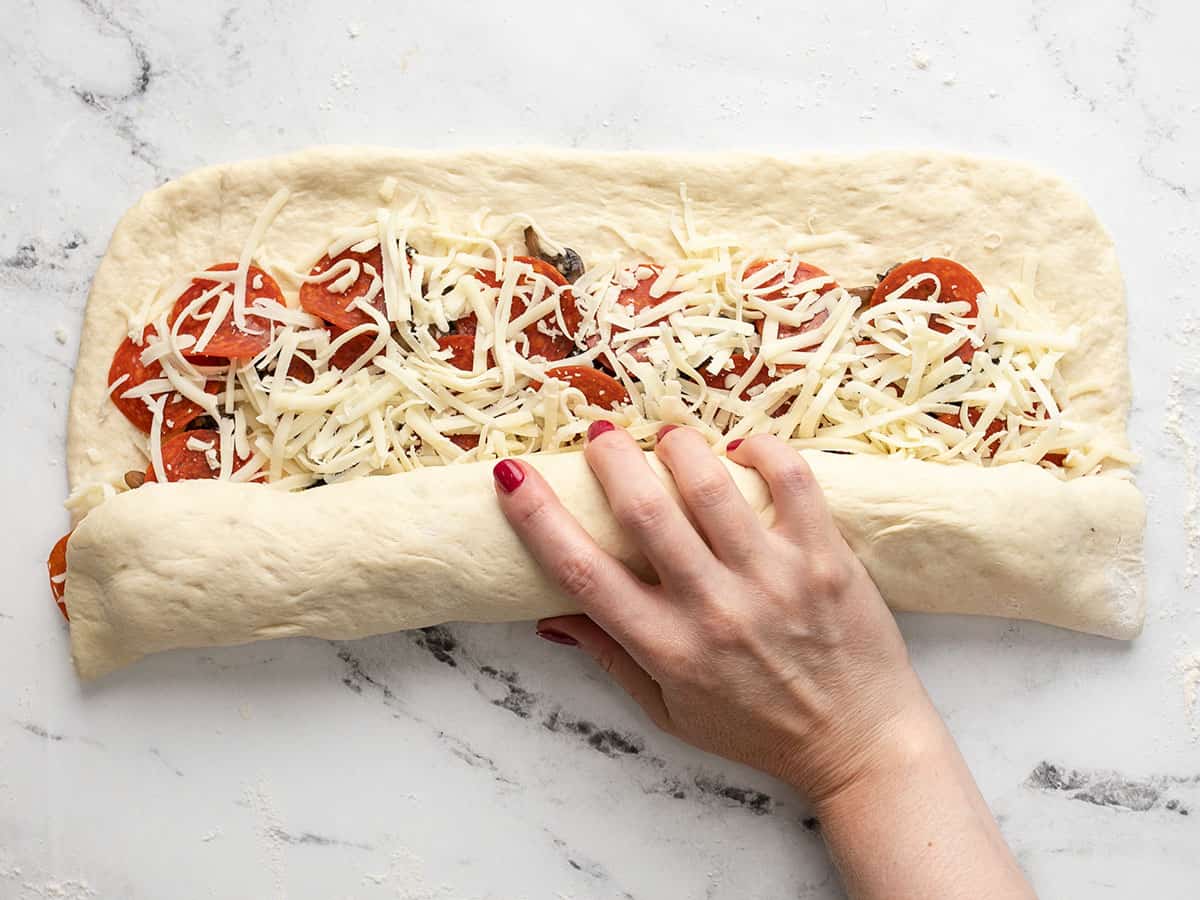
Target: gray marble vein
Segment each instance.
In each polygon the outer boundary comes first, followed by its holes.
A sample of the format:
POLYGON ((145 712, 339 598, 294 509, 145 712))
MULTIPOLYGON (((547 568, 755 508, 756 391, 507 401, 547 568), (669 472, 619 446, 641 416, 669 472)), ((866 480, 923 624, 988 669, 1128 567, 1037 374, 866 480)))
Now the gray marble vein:
POLYGON ((34 736, 49 744, 80 744, 102 749, 105 745, 100 741, 88 735, 71 734, 49 729, 42 725, 34 722, 14 720, 14 725, 22 731, 34 736))
POLYGON ((1178 796, 1173 796, 1172 789, 1191 787, 1194 793, 1200 791, 1200 774, 1189 776, 1155 776, 1145 779, 1131 779, 1111 771, 1085 771, 1065 768, 1043 761, 1035 768, 1026 781, 1028 787, 1047 792, 1063 794, 1071 799, 1096 805, 1135 812, 1163 809, 1185 817, 1191 815, 1191 806, 1178 796))
POLYGON ((292 845, 320 847, 341 847, 369 851, 375 848, 367 844, 343 840, 319 834, 308 832, 293 833, 278 827, 272 827, 267 830, 269 835, 285 844, 292 845))
MULTIPOLYGON (((655 770, 670 769, 669 761, 646 751, 645 740, 639 734, 604 725, 574 715, 546 696, 524 687, 518 672, 475 661, 455 638, 451 626, 434 626, 409 633, 413 642, 440 663, 480 677, 474 680, 475 687, 491 704, 552 733, 568 737, 609 758, 635 758, 642 764, 655 770)), ((719 773, 700 772, 687 775, 677 773, 662 776, 646 789, 647 793, 669 796, 678 800, 698 798, 746 810, 755 815, 766 815, 775 811, 776 801, 762 791, 730 784, 719 773)), ((395 699, 387 686, 374 681, 362 671, 362 664, 343 649, 338 653, 352 673, 347 680, 355 687, 366 681, 381 691, 385 699, 395 699)))
POLYGON ((106 93, 91 89, 81 84, 71 84, 71 90, 81 103, 101 116, 108 126, 128 145, 130 155, 147 165, 162 182, 166 176, 157 159, 157 152, 150 142, 140 134, 137 117, 128 109, 149 92, 154 76, 148 49, 114 11, 97 0, 79 0, 84 9, 94 17, 100 30, 115 33, 123 39, 132 57, 133 67, 131 79, 125 90, 112 93, 106 93))

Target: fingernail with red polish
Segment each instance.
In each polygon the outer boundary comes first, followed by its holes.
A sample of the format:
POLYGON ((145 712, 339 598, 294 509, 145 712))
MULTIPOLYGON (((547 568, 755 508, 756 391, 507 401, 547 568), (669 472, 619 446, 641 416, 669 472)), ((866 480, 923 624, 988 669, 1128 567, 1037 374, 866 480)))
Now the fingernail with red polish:
POLYGON ((519 465, 511 460, 506 459, 498 462, 493 469, 493 474, 496 481, 505 493, 511 493, 522 484, 525 474, 519 465))
POLYGON ((536 631, 538 636, 551 642, 568 646, 578 646, 578 641, 569 635, 565 633, 552 629, 546 628, 541 628, 536 631))
POLYGON ((661 441, 667 434, 679 427, 673 424, 669 424, 664 426, 657 432, 657 440, 661 441))
POLYGON ((727 452, 733 452, 742 444, 744 439, 739 438, 730 442, 727 446, 727 452))
POLYGON ((587 432, 587 439, 589 442, 594 440, 603 434, 615 429, 615 427, 610 421, 604 420, 597 420, 590 425, 587 432))

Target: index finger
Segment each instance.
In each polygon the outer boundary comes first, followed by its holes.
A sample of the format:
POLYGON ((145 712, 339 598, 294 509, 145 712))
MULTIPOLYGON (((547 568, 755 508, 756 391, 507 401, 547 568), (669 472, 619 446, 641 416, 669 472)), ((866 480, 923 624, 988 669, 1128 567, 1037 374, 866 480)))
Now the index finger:
POLYGON ((493 470, 501 509, 521 541, 561 590, 578 603, 581 609, 626 647, 640 646, 635 625, 646 619, 649 606, 655 605, 655 598, 648 586, 622 564, 603 550, 563 505, 549 485, 533 467, 513 459, 505 459, 497 463, 493 470))
POLYGON ((801 454, 778 438, 770 435, 758 435, 736 442, 727 449, 727 457, 738 464, 756 469, 768 485, 776 513, 774 530, 807 546, 817 539, 829 539, 838 532, 820 487, 810 467, 801 454))
POLYGON ((593 423, 585 453, 588 463, 604 491, 616 521, 629 534, 650 563, 661 583, 681 596, 687 596, 708 580, 716 559, 676 500, 671 497, 665 485, 647 463, 645 454, 624 429, 613 429, 611 423, 593 423), (608 425, 608 429, 597 429, 601 424, 608 425))

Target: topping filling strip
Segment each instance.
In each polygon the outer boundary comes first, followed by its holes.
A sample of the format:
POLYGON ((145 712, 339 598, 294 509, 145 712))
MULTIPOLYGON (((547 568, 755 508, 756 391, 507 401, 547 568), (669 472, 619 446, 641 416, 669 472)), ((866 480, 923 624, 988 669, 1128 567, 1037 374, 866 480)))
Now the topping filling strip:
POLYGON ((1056 328, 1038 308, 1032 264, 1009 285, 983 285, 962 263, 938 257, 904 260, 869 283, 848 285, 797 255, 750 247, 700 231, 685 190, 670 226, 678 250, 669 258, 589 254, 583 234, 568 248, 524 215, 474 214, 466 227, 453 227, 421 196, 402 202, 385 183, 383 203, 372 218, 343 224, 307 261, 273 259, 261 245, 288 192, 272 197, 235 260, 213 260, 146 299, 114 354, 109 377, 111 403, 145 436, 146 469, 84 493, 103 496, 148 481, 206 478, 261 482, 292 490, 374 474, 579 446, 592 420, 615 420, 648 446, 663 423, 689 424, 716 445, 751 433, 774 432, 797 447, 986 465, 1022 462, 1040 465, 1066 478, 1094 474, 1123 453, 1071 412, 1072 391, 1058 364, 1077 345, 1077 328, 1056 328))

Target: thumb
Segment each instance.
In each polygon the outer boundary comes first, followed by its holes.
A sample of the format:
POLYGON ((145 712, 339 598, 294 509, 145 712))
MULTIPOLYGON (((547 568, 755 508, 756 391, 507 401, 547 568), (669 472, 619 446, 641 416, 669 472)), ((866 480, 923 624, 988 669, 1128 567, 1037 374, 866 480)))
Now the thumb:
POLYGON ((558 643, 577 645, 586 653, 620 685, 624 688, 659 728, 669 732, 670 718, 659 685, 633 658, 623 646, 586 615, 573 615, 542 619, 537 624, 537 634, 545 639, 558 643))

